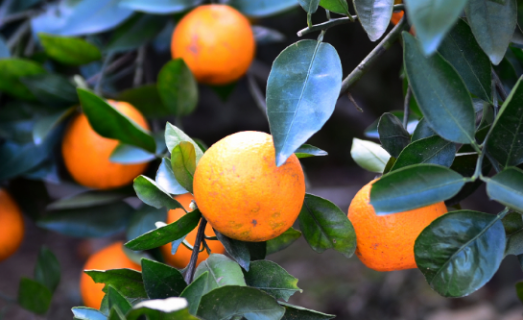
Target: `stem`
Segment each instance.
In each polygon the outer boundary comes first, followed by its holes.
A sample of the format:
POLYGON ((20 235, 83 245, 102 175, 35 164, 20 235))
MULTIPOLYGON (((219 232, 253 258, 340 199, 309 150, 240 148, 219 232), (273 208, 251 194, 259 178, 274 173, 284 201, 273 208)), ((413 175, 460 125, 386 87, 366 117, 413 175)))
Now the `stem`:
POLYGON ((250 92, 254 99, 257 106, 261 109, 263 113, 267 118, 267 107, 264 95, 258 86, 254 77, 251 73, 247 75, 248 87, 250 92))
MULTIPOLYGON (((326 30, 332 27, 339 25, 346 24, 352 22, 348 17, 343 17, 341 18, 333 19, 322 23, 305 28, 297 32, 297 36, 301 37, 307 34, 318 31, 326 30)), ((357 17, 358 16, 354 16, 351 18, 356 19, 357 17)))
POLYGON ((145 58, 146 52, 146 46, 141 46, 138 50, 138 52, 136 60, 135 72, 133 82, 133 87, 136 87, 140 85, 142 81, 143 77, 143 66, 145 58))
POLYGON ((206 219, 202 217, 201 219, 196 238, 190 261, 185 275, 185 279, 186 283, 190 284, 193 280, 196 264, 199 252, 199 249, 205 234, 205 228, 207 223, 206 219))
POLYGON ((30 23, 31 22, 27 21, 18 27, 18 28, 8 40, 6 44, 6 45, 11 51, 13 48, 25 34, 27 32, 30 30, 30 23))
POLYGON ((32 17, 32 16, 37 14, 39 12, 36 10, 28 10, 26 11, 17 13, 7 16, 3 19, 0 20, 0 27, 1 27, 6 24, 27 18, 32 17))
POLYGON ((366 71, 369 66, 385 51, 390 48, 395 41, 400 37, 402 31, 408 26, 407 21, 404 16, 400 21, 387 35, 347 77, 343 80, 340 95, 344 93, 353 85, 359 80, 366 71))
POLYGON ((357 103, 351 94, 352 93, 348 93, 348 97, 351 102, 352 102, 355 107, 359 112, 363 113, 364 111, 357 103))
POLYGON ((101 87, 105 73, 109 63, 112 59, 114 55, 113 53, 109 53, 106 57, 106 58, 99 73, 99 77, 94 90, 97 95, 100 95, 101 93, 101 87))
POLYGON ((504 101, 507 99, 508 95, 499 77, 495 71, 493 69, 492 71, 492 76, 495 82, 497 90, 500 95, 501 99, 504 101))
POLYGON ((410 103, 412 92, 411 88, 409 85, 408 87, 405 98, 404 105, 404 110, 403 125, 405 129, 407 129, 409 116, 410 116, 410 103))
MULTIPOLYGON (((129 58, 133 55, 133 52, 130 52, 115 60, 111 64, 107 66, 104 72, 111 72, 117 69, 121 66, 125 64, 129 58)), ((100 72, 87 79, 86 82, 90 84, 91 84, 98 80, 101 74, 100 72)))

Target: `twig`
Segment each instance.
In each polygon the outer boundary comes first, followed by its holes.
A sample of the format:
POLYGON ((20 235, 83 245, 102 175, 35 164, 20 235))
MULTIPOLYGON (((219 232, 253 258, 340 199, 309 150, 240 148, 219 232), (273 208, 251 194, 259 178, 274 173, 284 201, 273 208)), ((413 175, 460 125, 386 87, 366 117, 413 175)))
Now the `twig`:
MULTIPOLYGON (((107 73, 111 72, 117 69, 121 66, 126 63, 129 58, 133 55, 133 51, 128 53, 115 60, 111 64, 107 66, 104 72, 107 73)), ((87 83, 92 84, 96 81, 97 81, 100 76, 101 73, 99 72, 86 80, 87 83)))
POLYGON ((348 97, 351 102, 352 102, 355 107, 359 112, 363 113, 364 111, 357 103, 351 94, 352 93, 348 93, 348 97))
POLYGON ((143 68, 146 52, 146 45, 139 47, 136 60, 135 71, 133 82, 133 87, 136 87, 140 85, 142 81, 143 77, 143 68))
POLYGON ((366 71, 369 66, 385 51, 390 48, 395 41, 400 37, 402 31, 408 26, 407 21, 404 16, 400 21, 387 35, 365 58, 343 81, 341 90, 340 95, 344 93, 353 85, 357 82, 366 71))
POLYGON ((39 12, 36 10, 28 10, 26 11, 13 14, 12 14, 0 20, 0 27, 1 27, 6 24, 8 24, 15 21, 31 17, 39 12))
POLYGON ((190 284, 192 282, 194 275, 197 260, 200 246, 204 237, 206 224, 207 224, 207 221, 202 216, 200 223, 191 257, 187 270, 185 274, 185 279, 186 283, 190 284))
POLYGON ((267 118, 267 107, 264 96, 257 84, 255 79, 253 75, 249 73, 247 76, 248 86, 250 92, 253 97, 256 104, 260 109, 267 118))
POLYGON ((410 115, 410 103, 412 92, 410 86, 409 86, 406 93, 404 104, 404 110, 403 125, 405 129, 407 129, 409 117, 410 115))
POLYGON ((109 53, 106 57, 100 70, 98 80, 95 86, 94 90, 97 95, 100 95, 101 93, 101 86, 104 79, 103 79, 107 68, 114 55, 113 53, 109 53))
MULTIPOLYGON (((297 32, 297 36, 301 37, 312 32, 326 30, 332 27, 339 25, 346 24, 352 22, 348 17, 341 17, 343 18, 338 18, 334 19, 315 25, 313 25, 310 27, 305 28, 297 32)), ((353 19, 357 19, 357 16, 352 16, 353 19)))
POLYGON ((507 99, 508 95, 499 77, 495 71, 493 69, 492 71, 492 76, 495 82, 497 90, 500 95, 501 99, 504 101, 507 99))
POLYGON ((35 46, 35 40, 33 36, 30 36, 28 42, 24 51, 23 55, 27 57, 27 56, 31 56, 33 54, 35 46))
POLYGON ((27 21, 18 27, 18 28, 8 40, 6 44, 9 49, 12 50, 13 48, 18 42, 25 34, 27 32, 30 30, 30 23, 31 22, 27 21))

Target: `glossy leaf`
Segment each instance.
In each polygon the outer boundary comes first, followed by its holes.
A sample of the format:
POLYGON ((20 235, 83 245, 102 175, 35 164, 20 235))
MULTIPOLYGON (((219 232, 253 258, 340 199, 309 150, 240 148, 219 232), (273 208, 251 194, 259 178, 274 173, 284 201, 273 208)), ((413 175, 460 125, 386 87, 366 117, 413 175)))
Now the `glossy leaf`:
POLYGON ((109 309, 117 308, 121 313, 126 314, 131 308, 132 310, 132 306, 128 300, 117 290, 112 286, 108 285, 106 289, 106 297, 109 309))
POLYGON ((14 58, 12 59, 0 59, 0 91, 20 99, 27 100, 35 100, 34 96, 28 88, 21 82, 21 78, 29 76, 40 75, 46 73, 45 69, 40 65, 33 61, 22 59, 14 58))
POLYGON ((249 287, 231 286, 225 286, 216 289, 203 296, 197 314, 198 316, 204 319, 230 319, 235 316, 242 316, 249 320, 280 320, 284 314, 285 309, 279 305, 273 297, 257 289, 249 287))
POLYGON ((126 238, 128 241, 136 238, 143 234, 156 229, 155 223, 159 221, 163 222, 167 220, 167 210, 163 208, 159 209, 146 205, 143 205, 135 212, 131 218, 126 231, 126 238))
POLYGON ((486 101, 491 101, 491 65, 488 56, 484 53, 474 37, 470 28, 462 19, 458 19, 457 23, 445 38, 442 43, 438 51, 456 70, 463 80, 469 91, 473 94, 486 101))
POLYGON ((517 21, 517 7, 516 0, 505 0, 504 3, 498 3, 494 1, 484 0, 469 0, 465 10, 467 18, 475 37, 483 50, 489 57, 491 62, 495 65, 499 64, 503 58, 510 42, 516 26, 517 21))
POLYGON ((232 285, 242 286, 246 285, 244 277, 240 267, 237 263, 225 256, 220 254, 211 254, 209 258, 200 263, 196 269, 194 277, 197 278, 203 273, 208 272, 210 276, 205 280, 207 280, 204 287, 203 294, 205 294, 217 288, 225 286, 234 286, 232 285))
POLYGON ((320 0, 320 6, 321 6, 327 10, 343 15, 350 15, 348 8, 347 0, 320 0))
POLYGON ((73 307, 72 310, 74 317, 75 320, 107 320, 107 316, 105 315, 100 311, 96 309, 85 307, 73 307))
POLYGON ((184 298, 188 301, 189 305, 189 312, 194 315, 196 314, 202 297, 205 289, 208 282, 209 272, 207 271, 201 274, 196 278, 194 279, 192 283, 187 286, 179 296, 184 298))
POLYGON ((351 155, 354 161, 361 167, 369 171, 373 172, 382 173, 385 167, 391 156, 378 144, 371 141, 363 140, 354 137, 351 149, 351 155))
POLYGON ((101 54, 98 48, 92 44, 84 40, 79 38, 55 36, 50 34, 43 33, 39 33, 38 36, 45 51, 48 56, 53 59, 64 64, 76 66, 86 64, 101 59, 101 54))
POLYGON ((69 107, 76 104, 79 102, 75 87, 68 79, 56 74, 38 74, 20 78, 20 80, 33 95, 41 102, 49 106, 56 107, 69 107))
POLYGON ((203 0, 157 0, 153 1, 141 0, 120 0, 120 6, 126 8, 138 11, 155 14, 170 14, 184 11, 201 3, 203 0))
POLYGON ((198 320, 198 318, 194 317, 189 314, 187 301, 185 299, 173 297, 161 300, 159 299, 145 301, 138 303, 126 316, 127 320, 136 320, 146 318, 151 320, 155 319, 176 320, 198 320))
POLYGON ((66 209, 49 213, 37 221, 37 225, 45 229, 54 231, 68 236, 84 238, 99 237, 104 237, 112 235, 124 229, 133 211, 129 205, 123 202, 112 203, 102 206, 66 209))
POLYGON ((342 72, 340 59, 335 49, 329 44, 312 40, 302 40, 286 48, 274 61, 268 80, 267 89, 267 112, 276 151, 276 164, 280 166, 304 143, 325 124, 332 114, 340 91, 341 85, 342 72))
POLYGON ((306 194, 303 206, 298 219, 301 231, 311 248, 317 252, 320 253, 328 249, 333 249, 339 252, 348 258, 352 256, 356 249, 356 235, 352 224, 348 219, 346 214, 330 201, 314 195, 306 194))
POLYGON ((286 40, 286 36, 278 30, 268 28, 264 26, 254 25, 253 24, 252 29, 256 43, 256 44, 260 46, 269 44, 278 43, 284 42, 286 40))
POLYGON ((35 280, 46 286, 50 292, 54 292, 58 286, 61 277, 60 268, 60 264, 58 260, 54 254, 44 245, 40 250, 38 257, 37 263, 34 272, 34 276, 35 280))
POLYGON ((308 144, 304 144, 295 151, 295 155, 300 159, 301 158, 305 158, 319 156, 327 156, 328 154, 327 152, 316 147, 308 144))
POLYGON ((288 272, 276 263, 268 260, 252 261, 250 270, 244 272, 246 282, 248 286, 260 289, 277 299, 282 299, 286 301, 296 292, 303 292, 297 285, 298 279, 289 274, 288 272))
POLYGON ((153 180, 148 177, 142 175, 134 179, 133 187, 137 194, 138 198, 148 205, 152 206, 158 209, 164 207, 168 209, 172 209, 183 208, 180 203, 175 200, 153 180))
POLYGON ((156 144, 154 138, 144 129, 101 98, 89 91, 80 88, 77 89, 84 113, 87 117, 92 128, 99 134, 104 137, 118 140, 123 143, 136 146, 144 149, 150 152, 155 152, 156 148, 156 144))
POLYGON ((504 170, 493 177, 487 180, 487 192, 490 198, 499 202, 506 206, 513 208, 523 213, 523 170, 513 167, 504 170))
POLYGON ((431 137, 422 139, 415 141, 406 147, 401 153, 395 162, 391 170, 392 171, 411 165, 424 163, 441 165, 447 167, 451 166, 455 157, 456 147, 454 143, 445 140, 436 135, 431 137))
POLYGON ((42 143, 52 131, 66 119, 75 111, 75 107, 71 107, 71 108, 63 110, 48 116, 43 117, 37 120, 34 127, 33 132, 33 139, 35 144, 38 145, 42 143))
MULTIPOLYGON (((123 24, 114 31, 110 40, 104 48, 105 51, 113 52, 123 52, 139 48, 141 46, 146 44, 158 34, 163 28, 167 21, 167 19, 153 15, 137 14, 123 24)), ((125 6, 125 1, 120 1, 120 6, 125 6)), ((149 4, 158 2, 147 1, 149 4)))
POLYGON ((193 191, 193 183, 194 173, 196 169, 196 154, 194 145, 192 143, 185 141, 181 141, 171 152, 171 161, 173 173, 177 180, 183 188, 192 193, 193 191))
POLYGON ((105 271, 97 270, 85 270, 84 272, 92 278, 95 283, 101 283, 105 284, 103 291, 107 293, 108 289, 108 286, 112 286, 124 296, 132 303, 146 299, 147 299, 147 295, 144 286, 141 273, 137 271, 129 269, 113 269, 105 271))
POLYGON ((145 163, 156 159, 156 155, 145 150, 131 145, 125 144, 118 144, 111 154, 109 159, 111 162, 125 164, 134 164, 145 163))
POLYGON ((186 214, 178 220, 170 224, 148 232, 126 243, 125 246, 130 249, 135 251, 142 250, 148 250, 162 246, 183 237, 195 228, 199 223, 201 216, 199 209, 186 214))
POLYGON ((182 58, 171 61, 164 65, 158 75, 158 81, 157 85, 159 93, 164 105, 167 107, 171 115, 178 116, 184 116, 193 112, 197 105, 198 101, 198 88, 196 80, 192 73, 182 58))
POLYGON ((12 178, 29 171, 44 162, 52 150, 52 148, 56 142, 57 135, 55 133, 55 137, 48 137, 44 143, 37 145, 30 143, 22 144, 22 145, 8 141, 7 141, 0 145, 0 159, 2 159, 2 165, 0 168, 0 180, 6 180, 12 178))
POLYGON ((125 193, 105 191, 91 190, 93 191, 88 191, 68 197, 60 199, 48 205, 46 208, 48 211, 53 210, 59 210, 79 208, 84 208, 103 205, 116 202, 126 197, 125 193))
POLYGON ((291 227, 281 235, 273 239, 267 241, 266 254, 268 255, 285 249, 301 237, 302 233, 299 231, 291 227))
POLYGON ((262 17, 271 16, 288 10, 298 5, 298 2, 295 0, 262 0, 258 1, 244 0, 230 0, 227 5, 234 7, 244 14, 251 17, 262 17))
POLYGON ((382 37, 390 23, 393 10, 394 0, 353 0, 354 6, 359 20, 371 41, 375 41, 382 37))
POLYGON ((279 304, 285 307, 285 313, 282 320, 327 320, 335 318, 335 315, 327 314, 320 312, 293 305, 287 303, 279 302, 279 304))
POLYGON ((156 175, 156 182, 158 186, 170 194, 178 195, 179 194, 184 194, 189 192, 181 186, 177 180, 174 174, 170 160, 166 158, 163 158, 156 175))
POLYGON ((406 71, 413 93, 426 120, 432 129, 440 136, 447 140, 460 143, 474 143, 475 121, 475 115, 471 98, 465 85, 455 69, 437 53, 428 58, 424 56, 418 43, 410 34, 404 32, 404 58, 406 71))
POLYGON ((414 247, 416 262, 419 268, 432 288, 440 294, 446 297, 458 297, 465 296, 477 290, 490 280, 498 268, 504 256, 505 242, 505 234, 501 221, 497 220, 495 215, 467 210, 462 210, 449 213, 440 217, 434 221, 426 228, 422 232, 417 239, 414 247))
POLYGON ((17 301, 20 306, 21 307, 32 312, 40 315, 44 315, 47 311, 50 305, 52 297, 52 293, 45 285, 33 280, 26 278, 21 278, 19 287, 18 292, 18 296, 17 301))
POLYGON ((429 125, 427 121, 423 118, 424 119, 421 119, 416 127, 415 131, 413 133, 412 137, 412 141, 420 140, 421 139, 431 137, 437 135, 432 129, 429 125))
POLYGON ((387 112, 382 115, 378 124, 378 130, 381 144, 384 149, 392 156, 396 158, 401 152, 410 142, 410 135, 405 129, 400 121, 397 117, 390 113, 387 112))
POLYGON ((515 212, 513 212, 506 215, 502 220, 503 225, 505 229, 506 236, 507 242, 505 250, 505 255, 519 255, 523 254, 523 223, 522 214, 515 212))
POLYGON ((194 145, 195 149, 196 157, 196 163, 198 163, 200 159, 203 154, 203 152, 196 142, 188 136, 181 130, 167 122, 165 132, 165 139, 167 147, 170 153, 180 142, 186 141, 190 142, 194 145))
POLYGON ((406 8, 409 14, 409 19, 412 23, 416 31, 416 35, 420 40, 422 49, 425 55, 429 55, 435 52, 447 33, 458 19, 464 8, 468 0, 405 0, 406 8))
POLYGON ((176 297, 180 295, 187 285, 180 271, 174 268, 162 263, 147 259, 141 259, 142 273, 145 289, 150 299, 164 299, 170 297, 176 297))
POLYGON ((487 149, 490 154, 504 166, 515 166, 523 163, 523 149, 522 145, 523 137, 523 110, 521 106, 523 102, 523 80, 520 79, 501 108, 492 128, 487 144, 487 149))
POLYGON ((414 209, 433 204, 448 199, 457 194, 467 180, 457 173, 445 167, 432 164, 420 164, 406 167, 391 172, 385 175, 372 185, 370 197, 370 202, 378 215, 382 215, 405 211, 414 209))
MULTIPOLYGON (((380 119, 378 118, 370 125, 364 130, 364 135, 370 138, 379 139, 378 124, 380 119)), ((409 116, 406 130, 411 134, 413 133, 419 121, 418 115, 411 112, 409 116)), ((397 117, 401 122, 404 116, 404 112, 396 110, 397 111, 391 111, 390 113, 397 117)), ((413 96, 411 100, 415 100, 413 96)), ((414 102, 411 102, 411 106, 412 104, 414 102)))
POLYGON ((159 118, 168 116, 170 114, 166 107, 163 104, 159 94, 157 88, 156 84, 147 84, 142 86, 125 90, 119 93, 117 100, 122 101, 128 102, 135 107, 147 118, 159 118))
POLYGON ((266 251, 266 247, 264 242, 260 243, 249 242, 245 242, 229 238, 226 236, 216 231, 216 236, 223 245, 230 256, 244 269, 248 271, 250 267, 251 260, 261 259, 265 258, 266 251))

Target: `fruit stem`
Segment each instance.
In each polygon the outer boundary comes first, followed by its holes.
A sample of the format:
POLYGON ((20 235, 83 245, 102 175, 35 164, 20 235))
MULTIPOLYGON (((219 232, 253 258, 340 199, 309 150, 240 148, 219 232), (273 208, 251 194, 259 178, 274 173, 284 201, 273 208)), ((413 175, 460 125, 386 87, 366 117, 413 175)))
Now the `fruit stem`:
POLYGON ((199 252, 200 246, 205 235, 205 228, 207 223, 206 219, 202 217, 197 233, 196 239, 194 244, 192 253, 191 257, 185 276, 185 280, 187 284, 190 284, 193 280, 197 260, 199 252))
POLYGON ((340 96, 349 90, 348 89, 358 81, 366 71, 371 64, 375 62, 380 55, 385 51, 390 48, 395 41, 398 40, 403 30, 407 28, 408 26, 407 20, 404 16, 400 21, 387 35, 360 63, 347 77, 343 80, 342 85, 340 92, 340 96))
POLYGON ((406 130, 407 130, 409 115, 410 117, 410 103, 412 92, 411 88, 412 87, 408 86, 404 102, 404 110, 403 125, 405 129, 406 130))

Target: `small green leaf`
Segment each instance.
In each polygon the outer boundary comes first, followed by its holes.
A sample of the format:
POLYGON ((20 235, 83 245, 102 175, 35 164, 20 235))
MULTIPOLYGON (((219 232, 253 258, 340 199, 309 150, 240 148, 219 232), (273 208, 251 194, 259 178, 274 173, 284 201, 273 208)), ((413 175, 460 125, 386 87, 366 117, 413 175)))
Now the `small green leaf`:
POLYGON ((420 164, 405 167, 387 174, 373 184, 370 196, 370 202, 378 215, 382 215, 406 211, 419 208, 446 200, 457 194, 467 180, 457 173, 445 167, 431 164, 420 164))
POLYGON ((182 187, 191 193, 193 192, 193 183, 194 173, 196 169, 196 154, 194 145, 192 143, 185 141, 181 141, 171 152, 171 159, 172 169, 175 177, 182 187))
POLYGON ((107 316, 98 310, 92 308, 84 307, 73 307, 72 310, 74 317, 75 320, 107 320, 107 316))
POLYGON ((178 195, 187 193, 188 191, 181 186, 177 180, 174 174, 171 163, 170 159, 166 158, 163 158, 161 163, 158 169, 155 180, 158 186, 170 194, 178 195))
POLYGON ((216 231, 216 236, 223 245, 230 256, 244 269, 248 271, 250 267, 251 260, 261 259, 265 258, 266 251, 266 247, 265 242, 258 243, 252 242, 245 242, 229 238, 222 234, 216 231))
POLYGON ((170 153, 180 142, 186 141, 193 144, 195 148, 196 158, 196 163, 198 163, 200 159, 203 155, 203 152, 196 142, 188 136, 181 130, 167 122, 165 132, 165 140, 167 147, 170 153))
POLYGON ((276 252, 286 249, 288 247, 298 239, 301 237, 302 233, 299 231, 291 227, 281 235, 273 239, 267 241, 266 254, 269 255, 276 252))
POLYGON ((123 313, 117 308, 113 308, 111 309, 110 310, 108 320, 126 320, 126 319, 123 313))
POLYGON ((246 282, 248 286, 260 289, 277 299, 282 299, 286 301, 296 292, 303 292, 297 285, 298 279, 289 274, 286 270, 274 262, 266 260, 260 260, 252 262, 250 270, 244 272, 246 282))
POLYGON ((48 56, 55 60, 68 65, 74 65, 74 66, 87 64, 94 61, 101 59, 101 54, 98 48, 92 44, 84 40, 79 38, 55 36, 43 33, 39 33, 38 36, 45 51, 48 56))
POLYGON ((183 208, 178 202, 171 197, 171 195, 161 188, 160 188, 156 182, 148 177, 142 175, 134 179, 133 187, 139 199, 145 203, 158 209, 164 207, 168 209, 172 209, 183 208))
POLYGON ((165 64, 158 75, 158 81, 157 85, 159 93, 164 105, 167 107, 171 115, 178 116, 184 116, 193 112, 197 105, 198 101, 198 86, 195 78, 183 60, 180 58, 171 61, 165 64))
POLYGON ((417 239, 414 247, 416 262, 419 268, 432 288, 440 294, 446 297, 460 297, 465 296, 477 290, 490 280, 497 270, 504 256, 505 244, 505 234, 502 223, 493 215, 485 213, 467 210, 462 210, 448 213, 436 219, 426 228, 422 232, 417 239))
POLYGON ((262 1, 240 0, 230 0, 227 4, 237 9, 244 14, 251 17, 257 17, 257 18, 275 15, 293 8, 298 4, 296 0, 266 0, 262 1))
POLYGON ((523 170, 515 167, 511 167, 504 170, 493 177, 487 180, 487 192, 490 198, 521 212, 523 212, 523 170))
POLYGON ((279 302, 279 304, 283 306, 286 310, 282 320, 327 320, 335 318, 335 315, 327 314, 320 312, 293 305, 287 303, 279 302))
POLYGON ((125 242, 125 247, 136 251, 153 249, 162 246, 185 236, 197 226, 201 218, 201 214, 199 210, 195 210, 188 213, 178 220, 170 224, 148 232, 126 243, 125 242))
POLYGON ((35 280, 46 286, 50 292, 54 292, 58 286, 61 276, 60 265, 58 260, 54 254, 44 245, 40 250, 38 257, 37 263, 34 272, 34 276, 35 280))
POLYGON ((127 314, 127 320, 134 320, 143 319, 143 317, 153 320, 172 320, 197 320, 199 319, 189 314, 188 305, 186 299, 173 297, 172 298, 151 300, 140 302, 127 314))
POLYGON ((401 152, 410 142, 410 135, 405 129, 399 119, 394 115, 386 111, 380 118, 378 125, 378 130, 381 144, 386 151, 392 156, 396 158, 401 152))
POLYGON ((17 303, 23 308, 32 312, 40 315, 44 315, 47 311, 50 305, 52 297, 52 293, 45 285, 33 280, 26 278, 22 278, 20 281, 17 303))
POLYGON ((139 209, 135 211, 135 212, 131 218, 127 228, 126 237, 127 240, 131 240, 136 238, 148 232, 156 229, 155 223, 159 221, 164 222, 167 218, 167 210, 163 208, 159 209, 146 205, 142 205, 139 209))
POLYGON ((246 285, 244 277, 240 267, 236 262, 221 254, 211 254, 209 258, 200 263, 195 272, 194 278, 198 278, 202 273, 208 272, 209 276, 205 284, 205 288, 203 291, 203 295, 219 287, 235 285, 240 286, 244 286, 246 285))
MULTIPOLYGON (((104 51, 111 52, 123 52, 135 49, 143 45, 145 45, 159 33, 163 28, 168 20, 164 17, 156 15, 147 15, 138 13, 134 16, 114 30, 110 39, 104 49, 104 51)), ((120 1, 120 6, 125 6, 124 1, 120 1)))
POLYGON ((319 156, 327 156, 328 154, 327 152, 316 147, 308 144, 304 144, 295 151, 295 155, 299 158, 305 158, 319 156))
POLYGON ((392 171, 411 165, 424 163, 431 164, 435 164, 449 167, 452 165, 456 151, 456 147, 454 143, 445 140, 436 135, 431 137, 422 139, 415 141, 406 147, 401 153, 395 162, 391 170, 392 171))
POLYGON ((343 15, 350 15, 348 8, 348 5, 346 0, 320 0, 320 6, 332 12, 343 15))
POLYGON ((35 96, 31 92, 21 81, 21 78, 29 76, 44 74, 46 73, 45 69, 40 65, 33 61, 22 59, 13 58, 11 59, 0 59, 0 91, 20 99, 27 100, 35 100, 35 96))
POLYGON ((421 139, 431 137, 437 135, 432 129, 429 125, 427 121, 424 118, 419 121, 418 125, 417 125, 412 137, 412 141, 420 140, 421 139))
POLYGON ((309 15, 314 13, 317 11, 319 4, 320 0, 298 0, 298 2, 300 5, 309 15))
POLYGON ((165 264, 144 258, 141 261, 142 269, 142 273, 145 289, 150 299, 163 299, 171 297, 178 297, 187 286, 187 285, 180 271, 165 264))
POLYGON ((359 20, 371 41, 375 41, 382 37, 390 23, 392 15, 394 3, 394 0, 352 0, 359 20))
POLYGON ((124 193, 93 190, 92 191, 88 191, 68 197, 60 199, 48 205, 46 208, 48 211, 53 210, 59 210, 80 208, 84 208, 103 205, 116 202, 125 198, 129 196, 124 193))
POLYGON ((379 173, 383 172, 387 163, 391 157, 380 145, 371 141, 363 140, 354 137, 351 149, 351 155, 354 161, 361 167, 369 171, 379 173))
POLYGON ((92 278, 95 283, 101 283, 105 284, 103 291, 107 293, 108 289, 108 286, 112 286, 124 296, 132 303, 143 300, 148 299, 145 289, 141 273, 137 271, 129 269, 112 269, 107 271, 95 270, 85 270, 84 272, 92 278))
POLYGON ((107 301, 109 309, 117 308, 121 313, 126 314, 132 307, 131 303, 116 289, 113 286, 109 285, 106 288, 106 292, 107 301))
POLYGON ((137 11, 155 14, 149 16, 157 18, 159 14, 168 14, 181 12, 191 8, 201 3, 203 0, 157 0, 153 1, 141 0, 120 0, 119 6, 137 11))
POLYGON ((521 214, 516 212, 513 212, 508 214, 503 218, 502 222, 504 226, 507 240, 507 244, 505 250, 505 255, 515 255, 517 256, 523 254, 523 220, 521 214))
POLYGON ((282 33, 280 31, 263 26, 253 25, 251 27, 254 35, 255 41, 257 46, 261 46, 269 44, 280 43, 284 42, 286 40, 286 36, 282 33))
POLYGON ((70 80, 56 74, 37 74, 20 78, 20 80, 31 93, 42 103, 54 108, 59 107, 68 107, 79 103, 78 97, 75 86, 71 82, 70 80))
POLYGON ((164 106, 160 97, 158 91, 156 84, 147 84, 142 86, 125 90, 125 91, 120 92, 116 99, 119 101, 123 101, 128 102, 135 107, 142 113, 144 117, 149 118, 160 118, 165 117, 170 115, 169 110, 164 106))
POLYGON ((195 315, 197 312, 202 297, 207 284, 208 283, 209 271, 206 271, 201 274, 190 284, 186 287, 180 295, 180 296, 188 300, 189 306, 189 310, 190 314, 195 315))
POLYGON ((131 145, 121 143, 117 145, 117 146, 113 151, 110 156, 110 161, 115 163, 128 164, 132 164, 145 163, 154 160, 156 157, 156 155, 145 150, 131 145))
POLYGON ((329 201, 320 197, 309 194, 306 194, 302 209, 298 218, 301 231, 311 248, 317 252, 320 253, 328 249, 333 249, 339 252, 348 258, 352 256, 356 249, 356 235, 353 227, 346 214, 335 205, 329 201))
POLYGON ((33 139, 35 144, 37 145, 41 144, 52 131, 61 123, 66 119, 75 111, 75 107, 71 107, 62 111, 41 118, 36 121, 33 131, 33 139))

